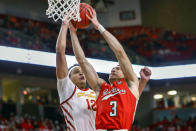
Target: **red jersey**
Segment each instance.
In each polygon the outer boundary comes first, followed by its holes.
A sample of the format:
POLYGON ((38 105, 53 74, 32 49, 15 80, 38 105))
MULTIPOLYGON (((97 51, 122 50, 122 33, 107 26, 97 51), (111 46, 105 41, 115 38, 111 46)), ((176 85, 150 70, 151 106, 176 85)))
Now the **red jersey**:
MULTIPOLYGON (((123 79, 121 79, 121 80, 117 82, 113 82, 113 84, 111 85, 104 83, 102 84, 100 92, 96 102, 97 106, 96 117, 95 123, 96 127, 96 129, 117 129, 115 130, 124 129, 131 129, 131 126, 133 122, 137 105, 138 100, 137 99, 133 94, 128 87, 126 81, 123 79)), ((136 87, 138 92, 138 87, 134 86, 135 89, 136 87)))

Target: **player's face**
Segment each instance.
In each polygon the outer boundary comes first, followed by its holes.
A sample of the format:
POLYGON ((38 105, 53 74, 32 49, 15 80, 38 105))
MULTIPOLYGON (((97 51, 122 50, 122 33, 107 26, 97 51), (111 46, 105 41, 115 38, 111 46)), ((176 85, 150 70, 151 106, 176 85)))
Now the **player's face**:
POLYGON ((71 74, 70 78, 73 82, 74 84, 78 85, 86 83, 86 79, 80 67, 76 67, 71 71, 71 74))
POLYGON ((109 76, 109 79, 117 79, 124 78, 124 75, 120 67, 121 66, 117 66, 117 67, 112 68, 111 72, 109 76))

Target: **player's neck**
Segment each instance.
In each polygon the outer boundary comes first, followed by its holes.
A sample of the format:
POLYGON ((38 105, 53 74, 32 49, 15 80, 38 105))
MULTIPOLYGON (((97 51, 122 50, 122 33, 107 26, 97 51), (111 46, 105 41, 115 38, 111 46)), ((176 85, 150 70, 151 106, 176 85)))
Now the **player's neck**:
POLYGON ((111 85, 113 82, 117 82, 121 80, 121 78, 113 78, 115 79, 110 79, 109 81, 111 85))
POLYGON ((78 87, 78 88, 82 90, 85 89, 86 89, 86 84, 81 84, 76 86, 78 87))

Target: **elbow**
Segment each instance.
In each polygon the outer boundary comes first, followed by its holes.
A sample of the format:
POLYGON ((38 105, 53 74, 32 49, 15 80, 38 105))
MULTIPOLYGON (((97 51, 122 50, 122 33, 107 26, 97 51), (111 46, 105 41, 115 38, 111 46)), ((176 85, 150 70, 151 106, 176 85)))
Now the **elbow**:
POLYGON ((80 57, 76 57, 77 60, 79 65, 82 65, 86 63, 87 62, 86 58, 80 57))
POLYGON ((60 45, 62 46, 57 45, 56 48, 56 52, 59 53, 65 53, 65 46, 60 45))
POLYGON ((121 47, 117 49, 116 52, 117 57, 122 57, 125 53, 124 49, 121 47))

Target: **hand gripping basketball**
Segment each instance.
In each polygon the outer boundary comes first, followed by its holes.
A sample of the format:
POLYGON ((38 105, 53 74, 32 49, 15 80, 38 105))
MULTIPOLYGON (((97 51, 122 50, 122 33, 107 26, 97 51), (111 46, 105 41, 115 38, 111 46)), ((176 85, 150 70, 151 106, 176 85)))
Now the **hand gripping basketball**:
POLYGON ((93 10, 93 8, 88 4, 84 3, 80 3, 80 15, 81 21, 80 22, 72 20, 71 21, 74 27, 77 28, 81 29, 88 28, 91 23, 91 21, 87 18, 86 14, 87 15, 89 16, 90 14, 89 10, 93 10))

